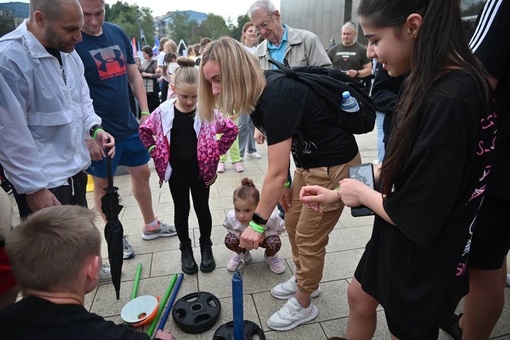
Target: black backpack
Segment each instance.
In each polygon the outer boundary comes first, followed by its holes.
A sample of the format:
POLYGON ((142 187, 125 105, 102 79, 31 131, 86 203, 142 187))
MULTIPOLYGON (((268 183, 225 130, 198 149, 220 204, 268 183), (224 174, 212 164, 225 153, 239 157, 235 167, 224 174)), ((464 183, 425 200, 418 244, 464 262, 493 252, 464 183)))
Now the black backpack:
POLYGON ((341 71, 337 69, 320 67, 321 66, 300 66, 291 68, 283 64, 273 60, 268 60, 279 69, 265 71, 270 74, 267 78, 268 84, 283 74, 306 84, 319 96, 329 103, 336 114, 334 118, 342 126, 348 131, 354 134, 363 134, 372 131, 374 127, 376 114, 376 109, 373 102, 356 84, 352 83, 352 78, 346 75, 341 71), (354 113, 346 112, 341 109, 342 95, 343 91, 348 91, 358 102, 361 111, 354 113))

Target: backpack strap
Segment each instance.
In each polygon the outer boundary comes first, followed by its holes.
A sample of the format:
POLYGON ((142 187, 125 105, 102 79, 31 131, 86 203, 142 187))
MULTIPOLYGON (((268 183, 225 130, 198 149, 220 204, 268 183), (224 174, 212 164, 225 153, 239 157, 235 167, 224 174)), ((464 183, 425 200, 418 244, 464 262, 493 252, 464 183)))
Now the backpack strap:
POLYGON ((273 59, 269 59, 268 62, 284 72, 286 75, 295 79, 299 80, 299 75, 291 68, 282 63, 279 62, 273 59))
POLYGON ((375 121, 375 106, 372 101, 357 85, 353 83, 351 78, 344 74, 339 70, 310 65, 291 68, 270 58, 269 62, 278 68, 277 72, 282 72, 287 76, 306 84, 316 94, 331 105, 333 111, 338 113, 334 118, 350 132, 354 134, 366 133, 373 130, 375 121), (345 113, 340 109, 341 97, 342 91, 350 91, 352 96, 357 99, 361 109, 359 114, 345 113))

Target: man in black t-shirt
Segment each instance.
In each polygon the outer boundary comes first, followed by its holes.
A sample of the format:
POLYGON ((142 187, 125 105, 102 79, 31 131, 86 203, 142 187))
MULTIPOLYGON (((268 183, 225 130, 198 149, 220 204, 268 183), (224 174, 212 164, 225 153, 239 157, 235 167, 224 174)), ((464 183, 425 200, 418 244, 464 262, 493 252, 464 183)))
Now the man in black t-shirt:
POLYGON ((479 17, 479 22, 469 45, 487 70, 487 78, 494 91, 498 112, 498 126, 494 157, 490 171, 486 194, 478 214, 472 241, 469 261, 470 289, 464 300, 464 314, 454 316, 449 324, 441 327, 456 339, 488 339, 501 314, 504 304, 504 294, 506 267, 506 256, 510 247, 510 228, 508 224, 508 212, 510 208, 510 177, 507 172, 510 167, 510 101, 508 95, 510 91, 510 33, 510 23, 508 19, 510 15, 510 1, 488 0, 479 17))
MULTIPOLYGON (((12 270, 20 287, 23 291, 24 298, 18 302, 0 310, 0 328, 3 339, 93 339, 97 340, 130 339, 136 340, 149 339, 149 335, 129 329, 126 325, 118 325, 86 310, 84 306, 85 295, 96 288, 102 266, 101 249, 101 234, 95 225, 96 213, 84 207, 66 205, 42 209, 28 217, 9 234, 6 247, 12 266, 12 270)), ((157 331, 156 339, 176 340, 169 332, 157 331)))
MULTIPOLYGON (((339 69, 345 71, 345 74, 353 78, 353 82, 365 87, 365 79, 371 77, 372 69, 372 64, 370 60, 367 56, 367 52, 366 48, 355 40, 356 36, 356 28, 355 24, 351 22, 346 22, 342 28, 342 42, 329 49, 327 54, 333 64, 333 68, 339 69)), ((368 85, 367 92, 368 94, 369 87, 368 85)))

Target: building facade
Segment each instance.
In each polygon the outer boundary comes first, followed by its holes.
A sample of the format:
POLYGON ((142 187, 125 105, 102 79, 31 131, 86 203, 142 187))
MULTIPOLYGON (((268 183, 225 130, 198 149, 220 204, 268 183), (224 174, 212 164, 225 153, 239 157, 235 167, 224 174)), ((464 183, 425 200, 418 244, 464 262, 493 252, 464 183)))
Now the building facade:
MULTIPOLYGON (((330 39, 334 39, 338 44, 341 40, 341 30, 344 23, 348 21, 352 21, 357 24, 358 22, 356 12, 360 0, 281 0, 281 6, 280 11, 282 15, 282 21, 292 27, 308 30, 318 35, 324 47, 328 48, 330 44, 330 39)), ((364 35, 358 34, 358 41, 363 43, 360 39, 364 35)), ((359 33, 361 31, 358 26, 359 33)))
POLYGON ((170 32, 169 26, 173 21, 172 17, 174 13, 178 13, 184 15, 188 18, 188 22, 195 21, 199 26, 202 21, 207 20, 207 14, 199 12, 189 10, 185 11, 168 12, 165 15, 154 18, 155 32, 156 36, 159 37, 170 36, 172 32, 170 32))
MULTIPOLYGON (((361 29, 358 24, 357 10, 360 0, 281 0, 280 10, 283 22, 294 28, 306 29, 318 35, 324 47, 328 48, 330 44, 330 39, 335 39, 336 43, 341 43, 341 29, 344 23, 348 21, 352 21, 357 25, 358 29, 357 39, 362 45, 366 44, 366 40, 361 29)), ((461 0, 461 6, 464 17, 473 24, 473 20, 479 12, 485 1, 475 0, 461 0)))

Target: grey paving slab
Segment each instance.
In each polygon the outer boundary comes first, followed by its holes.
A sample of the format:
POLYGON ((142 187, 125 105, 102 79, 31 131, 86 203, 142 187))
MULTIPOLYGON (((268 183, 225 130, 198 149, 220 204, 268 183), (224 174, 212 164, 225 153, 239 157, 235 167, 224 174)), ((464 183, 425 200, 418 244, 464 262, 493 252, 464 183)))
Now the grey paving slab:
MULTIPOLYGON (((256 322, 264 329, 266 338, 272 340, 322 340, 330 336, 344 336, 348 317, 347 290, 360 257, 372 231, 373 217, 351 217, 350 208, 346 208, 332 233, 326 251, 324 273, 321 283, 321 295, 313 300, 319 310, 318 318, 289 331, 277 332, 269 329, 265 321, 286 302, 276 299, 270 295, 271 288, 291 277, 295 269, 292 261, 289 241, 286 232, 282 236, 282 248, 278 254, 288 269, 281 275, 273 274, 265 262, 263 248, 252 252, 252 261, 247 264, 244 273, 244 314, 246 319, 256 322)), ((120 311, 130 298, 137 264, 142 262, 143 268, 138 295, 148 294, 162 297, 173 275, 179 273, 181 268, 180 260, 179 241, 177 237, 167 237, 149 241, 142 240, 141 235, 143 220, 132 192, 130 176, 115 176, 124 207, 120 217, 127 235, 136 252, 136 257, 124 262, 121 289, 121 299, 117 301, 112 284, 108 283, 100 285, 85 297, 85 307, 117 323, 121 323, 120 311)), ((187 334, 178 329, 171 317, 165 326, 179 339, 211 339, 216 329, 222 324, 232 320, 232 273, 225 268, 233 253, 224 246, 225 229, 222 224, 227 212, 233 208, 232 193, 239 185, 243 177, 250 177, 261 190, 267 167, 267 146, 261 145, 257 150, 263 155, 262 159, 245 158, 242 163, 245 168, 244 173, 236 173, 228 161, 226 173, 220 174, 210 191, 210 205, 213 222, 212 239, 217 268, 213 272, 205 274, 186 275, 177 297, 199 291, 209 291, 221 299, 222 311, 219 320, 211 330, 201 334, 187 334)), ((150 162, 151 172, 150 183, 155 214, 166 223, 173 224, 173 201, 166 182, 160 189, 152 161, 150 162)), ((504 290, 506 295, 505 309, 492 334, 492 339, 510 339, 510 287, 504 290)), ((372 162, 377 157, 375 136, 374 132, 356 137, 364 162, 372 162)), ((198 222, 191 203, 189 223, 195 259, 199 264, 200 258, 198 222)), ((374 339, 390 339, 383 312, 379 307, 377 327, 374 339)), ((93 194, 87 193, 89 207, 94 208, 93 194)), ((103 257, 107 257, 106 246, 104 241, 102 247, 103 257)), ((446 340, 447 336, 441 332, 439 339, 446 340)), ((19 222, 19 216, 14 215, 14 223, 19 222)), ((104 225, 98 218, 98 226, 102 229, 104 225)), ((462 304, 457 310, 462 310, 462 304)))

